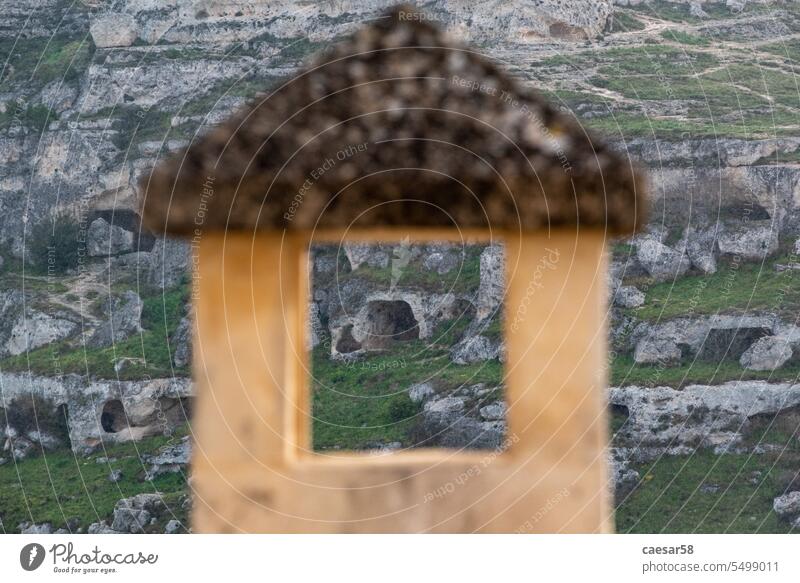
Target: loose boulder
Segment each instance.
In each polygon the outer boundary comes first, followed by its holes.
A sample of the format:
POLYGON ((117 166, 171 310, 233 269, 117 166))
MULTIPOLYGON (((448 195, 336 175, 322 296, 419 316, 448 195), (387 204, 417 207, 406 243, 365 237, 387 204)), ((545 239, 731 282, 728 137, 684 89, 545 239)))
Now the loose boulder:
POLYGON ((742 355, 740 359, 740 364, 745 368, 749 370, 762 371, 771 371, 779 368, 791 359, 793 355, 793 351, 786 339, 774 336, 764 336, 751 345, 742 355))
POLYGON ((775 498, 773 502, 773 508, 778 516, 785 519, 789 519, 800 515, 800 491, 794 491, 775 498))
POLYGON ((20 317, 11 329, 10 335, 4 346, 0 350, 0 354, 7 355, 18 355, 45 345, 65 339, 73 335, 78 329, 77 323, 62 317, 32 310, 28 310, 24 317, 20 317))
POLYGON ((413 403, 420 403, 425 401, 432 397, 435 393, 434 387, 429 383, 420 383, 412 386, 408 389, 409 397, 413 403))
POLYGON ((186 470, 191 456, 191 444, 187 435, 178 444, 164 446, 154 455, 146 455, 142 456, 144 462, 150 465, 146 475, 146 479, 150 480, 160 475, 170 473, 178 473, 186 470))
POLYGON ((160 493, 144 493, 118 501, 114 508, 111 529, 118 532, 127 533, 138 533, 143 532, 145 527, 149 525, 152 519, 164 512, 166 508, 160 493))
POLYGON ((637 244, 636 257, 649 276, 658 281, 664 281, 673 279, 683 276, 688 270, 691 264, 689 259, 686 255, 667 246, 653 238, 646 238, 637 244))
POLYGON ((684 235, 686 252, 693 267, 703 273, 708 274, 716 273, 717 269, 717 254, 718 254, 715 230, 713 228, 705 229, 699 229, 692 227, 688 227, 684 235))
POLYGON ((619 286, 614 295, 614 304, 620 307, 627 308, 634 308, 639 307, 645 303, 645 294, 634 286, 619 286))
POLYGON ((86 238, 87 255, 94 257, 111 256, 127 253, 131 253, 135 250, 134 239, 134 233, 123 228, 109 223, 101 217, 94 220, 90 225, 87 231, 86 238))
POLYGON ((638 343, 634 351, 634 361, 638 364, 674 364, 680 361, 682 355, 680 347, 673 341, 667 338, 648 337, 638 343))

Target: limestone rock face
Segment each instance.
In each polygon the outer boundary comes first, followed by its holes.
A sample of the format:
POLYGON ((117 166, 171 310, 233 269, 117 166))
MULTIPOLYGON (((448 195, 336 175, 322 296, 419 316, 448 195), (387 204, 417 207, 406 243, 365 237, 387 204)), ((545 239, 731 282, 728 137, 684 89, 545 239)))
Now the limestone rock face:
MULTIPOLYGON (((521 2, 468 4, 454 0, 446 0, 440 3, 442 8, 450 13, 456 22, 468 22, 470 18, 479 25, 470 28, 471 38, 476 39, 490 35, 492 30, 503 30, 510 40, 525 42, 543 38, 553 38, 565 40, 580 40, 593 38, 602 33, 612 12, 611 0, 583 0, 568 2, 557 0, 543 0, 521 2)), ((454 27, 454 33, 466 34, 466 27, 454 27)))
POLYGON ((778 322, 770 315, 739 316, 735 315, 714 315, 714 316, 690 318, 677 318, 654 324, 642 321, 631 332, 629 341, 636 355, 637 350, 643 354, 658 354, 658 343, 668 343, 662 348, 674 354, 673 344, 687 354, 710 360, 725 358, 739 359, 746 350, 761 337, 778 334, 794 343, 794 330, 778 322))
POLYGON ((321 320, 319 304, 316 302, 310 302, 308 312, 308 330, 307 349, 311 350, 316 347, 322 342, 326 335, 324 327, 321 320))
POLYGON ((132 15, 124 13, 117 13, 109 12, 96 17, 93 21, 90 27, 90 32, 93 40, 96 46, 101 48, 116 47, 126 47, 132 45, 138 36, 136 21, 132 15))
POLYGON ((786 339, 775 336, 766 336, 759 339, 748 348, 742 355, 740 359, 740 364, 745 368, 750 370, 767 371, 778 369, 791 359, 793 355, 793 351, 789 343, 786 339))
MULTIPOLYGON (((79 453, 90 451, 101 443, 114 443, 125 442, 151 435, 161 434, 173 430, 186 422, 183 404, 188 402, 192 395, 191 382, 184 378, 158 379, 135 381, 87 381, 85 377, 74 375, 63 375, 59 377, 29 376, 25 374, 6 373, 0 375, 6 401, 10 402, 19 397, 30 399, 31 395, 49 402, 55 407, 62 405, 66 408, 70 442, 73 450, 79 453), (113 419, 116 414, 122 419, 113 419)), ((31 443, 21 436, 14 436, 12 442, 15 447, 21 447, 23 442, 31 443)), ((47 436, 37 436, 46 443, 47 436)))
POLYGON ((767 415, 773 415, 800 405, 800 385, 759 381, 735 381, 717 385, 691 385, 679 390, 668 387, 613 387, 609 389, 609 402, 617 408, 624 408, 628 417, 615 440, 620 447, 629 444, 640 454, 685 453, 695 451, 697 447, 710 447, 720 452, 736 450, 751 418, 767 415))
POLYGON ((152 284, 163 289, 168 289, 173 287, 186 277, 190 258, 190 247, 185 241, 169 238, 159 238, 156 242, 151 252, 151 260, 147 267, 147 280, 152 284))
POLYGON ((442 275, 448 273, 459 265, 459 258, 457 254, 453 252, 446 252, 435 252, 428 255, 423 263, 424 268, 442 275))
POLYGON ((689 10, 690 14, 696 18, 700 18, 704 19, 709 17, 708 13, 704 11, 700 2, 695 1, 690 4, 690 8, 689 10))
POLYGON ((117 255, 134 251, 134 233, 115 225, 109 224, 104 218, 97 218, 90 225, 87 233, 86 242, 88 254, 93 257, 98 257, 112 255, 117 255))
POLYGON ((40 96, 41 104, 57 113, 61 113, 73 107, 78 95, 78 90, 75 85, 58 80, 50 83, 43 88, 40 96))
POLYGON ((726 226, 720 233, 718 243, 720 252, 725 255, 736 256, 746 260, 755 261, 760 261, 774 254, 778 248, 778 228, 770 221, 752 221, 746 226, 726 226))
POLYGON ((501 353, 501 347, 499 343, 495 342, 484 336, 478 335, 468 337, 454 346, 451 352, 451 360, 457 364, 467 364, 499 358, 501 353))
POLYGON ((389 264, 389 254, 383 249, 367 243, 344 243, 343 248, 350 265, 352 271, 357 270, 363 263, 377 268, 386 268, 389 264))
POLYGON ((108 346, 117 343, 142 330, 141 325, 141 318, 143 303, 140 297, 135 292, 128 290, 118 297, 112 299, 106 309, 107 320, 90 336, 88 341, 91 346, 108 346))
POLYGON ((477 317, 483 319, 493 315, 502 302, 505 294, 505 248, 500 244, 489 245, 480 255, 480 284, 478 292, 477 317))

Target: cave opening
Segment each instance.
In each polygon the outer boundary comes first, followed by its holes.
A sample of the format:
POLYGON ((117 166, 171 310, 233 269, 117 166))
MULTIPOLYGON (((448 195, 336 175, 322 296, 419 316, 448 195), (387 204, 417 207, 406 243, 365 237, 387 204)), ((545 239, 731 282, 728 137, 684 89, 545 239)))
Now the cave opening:
POLYGON ((352 332, 353 326, 351 324, 342 328, 342 329, 336 342, 335 348, 337 352, 345 354, 354 352, 362 348, 362 344, 354 338, 352 332))
POLYGON ((714 328, 709 331, 699 351, 698 359, 713 362, 719 362, 726 359, 739 360, 744 352, 754 343, 762 337, 770 334, 770 329, 766 327, 732 327, 730 328, 714 328))
POLYGON ((154 235, 141 228, 142 222, 140 215, 133 211, 125 209, 114 208, 110 209, 95 210, 91 213, 88 218, 89 223, 100 217, 111 225, 124 229, 133 233, 137 251, 151 251, 154 247, 156 239, 154 235))
POLYGON ((363 349, 383 349, 388 347, 396 341, 406 341, 419 339, 419 325, 408 302, 401 300, 374 300, 367 303, 364 330, 364 338, 361 343, 363 349))
POLYGON ((105 403, 101 414, 101 428, 107 433, 116 433, 122 430, 128 426, 127 419, 121 400, 115 399, 105 403))

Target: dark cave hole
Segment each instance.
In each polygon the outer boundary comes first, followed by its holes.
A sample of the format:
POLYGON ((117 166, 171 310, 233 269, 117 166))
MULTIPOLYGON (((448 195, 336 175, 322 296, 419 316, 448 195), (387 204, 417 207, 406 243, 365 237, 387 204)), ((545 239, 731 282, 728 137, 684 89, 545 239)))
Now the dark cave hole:
POLYGON ((101 416, 101 428, 107 433, 116 433, 128 426, 127 419, 121 400, 115 399, 105 403, 101 416))
POLYGON ((366 334, 361 346, 367 349, 379 349, 388 347, 395 341, 407 341, 419 338, 419 326, 410 305, 406 301, 398 300, 377 300, 368 302, 365 331, 366 334))

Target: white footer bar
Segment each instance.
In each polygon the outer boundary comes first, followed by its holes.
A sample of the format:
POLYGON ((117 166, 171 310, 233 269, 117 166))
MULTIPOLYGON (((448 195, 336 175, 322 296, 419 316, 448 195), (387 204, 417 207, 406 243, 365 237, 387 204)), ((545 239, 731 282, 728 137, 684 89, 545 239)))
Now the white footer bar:
POLYGON ((124 535, 6 535, 0 537, 0 581, 98 580, 119 582, 151 580, 198 575, 204 582, 215 576, 229 581, 250 580, 255 574, 263 581, 322 581, 326 583, 362 581, 417 583, 438 580, 465 582, 512 581, 585 580, 613 578, 615 583, 627 581, 800 581, 800 538, 787 535, 334 535, 124 535))

